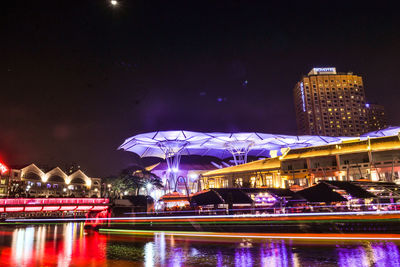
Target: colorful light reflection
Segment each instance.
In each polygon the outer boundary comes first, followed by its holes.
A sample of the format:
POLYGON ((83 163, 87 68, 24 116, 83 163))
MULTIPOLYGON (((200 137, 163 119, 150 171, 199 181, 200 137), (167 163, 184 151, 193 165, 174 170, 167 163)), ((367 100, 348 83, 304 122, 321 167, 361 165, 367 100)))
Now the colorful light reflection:
POLYGON ((31 226, 24 228, 18 228, 12 231, 11 243, 9 247, 5 247, 0 238, 0 258, 1 266, 99 266, 104 265, 106 260, 105 250, 106 246, 106 237, 97 233, 92 233, 89 235, 84 235, 82 224, 69 223, 61 225, 53 225, 31 226))
MULTIPOLYGON (((2 229, 0 241, 0 258, 1 266, 83 266, 87 267, 96 266, 227 266, 359 266, 400 266, 400 260, 399 243, 383 241, 320 241, 316 242, 306 241, 294 241, 278 239, 268 240, 255 240, 248 236, 233 240, 201 238, 195 238, 172 235, 161 232, 151 237, 124 235, 105 235, 94 232, 85 232, 81 223, 67 223, 67 224, 33 226, 22 227, 13 230, 7 229, 2 229), (121 247, 138 250, 138 257, 118 259, 110 258, 109 252, 111 247, 116 248, 121 247)), ((125 258, 127 250, 118 250, 113 253, 125 258)))

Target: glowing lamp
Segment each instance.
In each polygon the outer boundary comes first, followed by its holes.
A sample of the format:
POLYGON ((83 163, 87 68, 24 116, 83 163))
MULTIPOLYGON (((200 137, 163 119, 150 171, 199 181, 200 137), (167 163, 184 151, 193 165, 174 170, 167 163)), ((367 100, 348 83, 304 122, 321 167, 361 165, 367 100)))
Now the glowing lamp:
POLYGON ((87 211, 92 209, 93 206, 78 206, 76 210, 83 211, 87 210, 87 211))
POLYGON ((8 169, 4 164, 0 162, 0 173, 3 174, 8 171, 8 169))
POLYGON ((24 207, 6 207, 5 210, 7 212, 20 212, 24 210, 24 207))
POLYGON ((105 210, 109 207, 107 206, 94 206, 91 210, 94 211, 105 210))
POLYGON ((190 173, 190 178, 194 180, 198 178, 198 175, 196 173, 192 173, 191 175, 190 173))
POLYGON ((61 206, 60 211, 72 211, 76 209, 76 206, 61 206))
POLYGON ((56 211, 60 209, 60 206, 44 206, 43 209, 43 211, 56 211))
POLYGON ((118 3, 116 0, 112 0, 110 1, 111 5, 115 6, 119 4, 118 3))
POLYGON ((42 210, 42 206, 34 206, 30 207, 25 207, 25 212, 38 212, 42 210))

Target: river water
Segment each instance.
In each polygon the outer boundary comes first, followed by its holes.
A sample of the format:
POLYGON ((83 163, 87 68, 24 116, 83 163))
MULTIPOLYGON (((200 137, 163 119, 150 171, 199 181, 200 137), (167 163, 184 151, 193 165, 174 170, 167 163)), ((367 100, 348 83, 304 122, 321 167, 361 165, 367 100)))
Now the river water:
POLYGON ((0 225, 0 266, 108 266, 112 267, 123 266, 352 266, 400 266, 400 243, 396 242, 379 240, 375 241, 320 241, 280 239, 267 240, 223 239, 192 238, 171 236, 160 233, 153 236, 115 235, 102 234, 91 231, 85 231, 82 223, 65 223, 67 224, 14 226, 8 225, 0 225))

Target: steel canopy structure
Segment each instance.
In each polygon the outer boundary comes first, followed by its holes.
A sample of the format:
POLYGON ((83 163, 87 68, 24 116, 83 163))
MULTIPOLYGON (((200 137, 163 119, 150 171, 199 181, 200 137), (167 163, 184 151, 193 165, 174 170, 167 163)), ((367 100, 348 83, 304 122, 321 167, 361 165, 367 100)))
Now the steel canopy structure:
POLYGON ((400 131, 400 127, 389 127, 389 128, 378 131, 365 134, 360 137, 337 137, 317 136, 303 135, 305 136, 281 135, 254 132, 236 133, 226 133, 214 132, 208 133, 188 131, 181 130, 177 131, 161 131, 139 134, 126 139, 119 149, 135 153, 141 157, 157 157, 167 160, 169 183, 178 184, 177 172, 178 174, 181 156, 188 155, 213 156, 220 159, 224 159, 232 157, 235 165, 246 163, 248 156, 266 157, 277 156, 290 149, 341 143, 343 141, 358 139, 362 140, 374 137, 397 135, 400 131))
POLYGON ((185 155, 191 155, 212 156, 221 159, 233 157, 236 164, 246 162, 247 156, 270 156, 270 151, 279 150, 286 148, 290 149, 339 143, 343 141, 360 138, 361 140, 373 137, 392 136, 397 135, 400 131, 400 127, 390 127, 381 130, 364 134, 359 137, 334 137, 305 135, 301 136, 289 135, 279 135, 253 132, 241 133, 224 133, 216 132, 206 133, 180 130, 178 131, 161 131, 139 134, 126 139, 122 145, 118 148, 135 153, 141 157, 158 157, 171 162, 170 168, 178 167, 180 161, 170 161, 174 157, 185 155))
POLYGON ((293 148, 297 148, 322 145, 334 143, 339 143, 343 140, 350 139, 347 137, 331 137, 278 135, 252 132, 244 133, 221 133, 217 132, 207 133, 179 130, 181 131, 161 131, 139 134, 126 139, 119 149, 132 152, 142 157, 157 157, 167 160, 169 183, 177 183, 178 178, 177 174, 179 167, 181 156, 188 155, 213 156, 222 159, 233 157, 235 165, 246 163, 248 156, 262 156, 266 157, 281 154, 282 149, 293 148))
POLYGON ((167 160, 168 167, 172 170, 178 168, 181 155, 190 155, 211 156, 223 159, 233 157, 235 164, 244 163, 247 161, 247 156, 270 156, 270 152, 275 150, 279 151, 286 148, 290 149, 338 143, 347 140, 354 139, 354 137, 336 137, 314 136, 302 136, 280 135, 251 132, 247 133, 222 133, 216 132, 206 133, 180 130, 182 131, 162 131, 139 134, 126 139, 119 149, 135 153, 141 157, 157 157, 167 160))
POLYGON ((185 131, 162 131, 147 133, 136 135, 125 140, 125 142, 117 149, 121 149, 132 152, 142 157, 158 157, 166 160, 168 168, 168 175, 174 184, 177 182, 177 174, 179 167, 180 159, 182 155, 198 155, 203 153, 207 149, 202 147, 203 144, 210 140, 210 136, 206 134, 197 132, 185 131))

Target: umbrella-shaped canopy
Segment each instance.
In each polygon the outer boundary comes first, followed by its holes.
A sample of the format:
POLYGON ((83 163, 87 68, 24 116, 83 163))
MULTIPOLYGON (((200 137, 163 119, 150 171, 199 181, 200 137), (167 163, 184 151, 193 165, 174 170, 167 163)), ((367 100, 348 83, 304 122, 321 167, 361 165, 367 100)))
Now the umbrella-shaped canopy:
POLYGON ((323 145, 335 143, 340 143, 344 140, 351 139, 355 137, 336 137, 314 136, 297 136, 269 134, 252 132, 238 133, 206 133, 187 131, 162 131, 140 134, 129 138, 118 148, 138 154, 141 157, 158 157, 163 159, 177 155, 192 155, 211 156, 223 159, 236 155, 263 156, 269 156, 269 151, 274 150, 279 150, 283 148, 298 148, 323 145))
POLYGON ((187 131, 160 131, 156 132, 140 134, 129 138, 118 148, 135 153, 141 157, 157 157, 165 159, 166 158, 177 154, 186 155, 197 155, 203 152, 206 149, 201 147, 202 144, 211 138, 211 137, 206 134, 202 133, 187 131))

